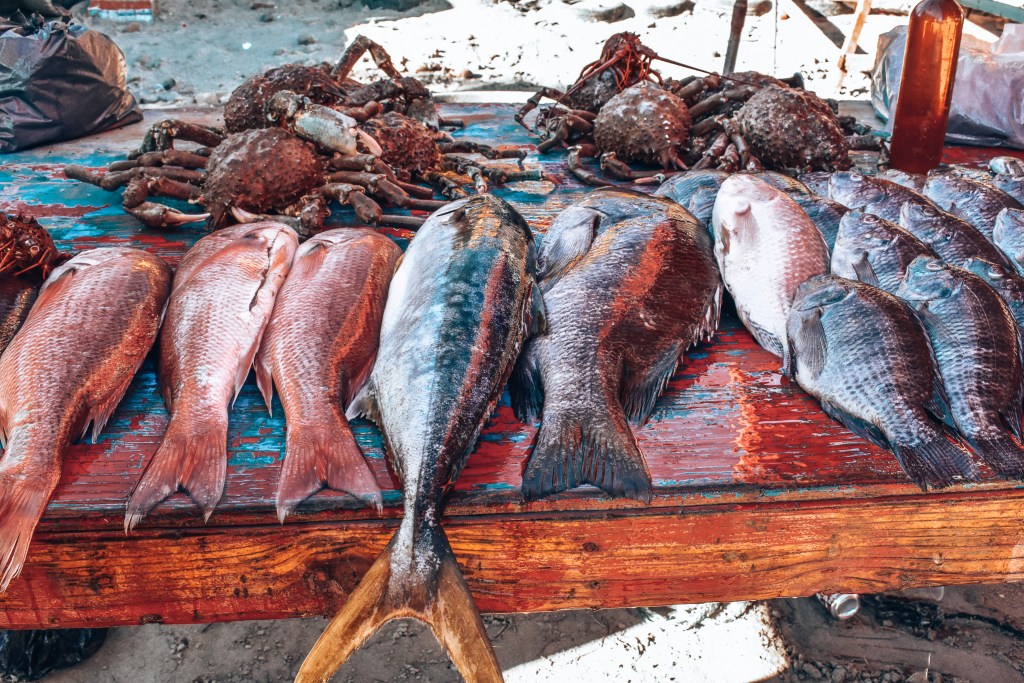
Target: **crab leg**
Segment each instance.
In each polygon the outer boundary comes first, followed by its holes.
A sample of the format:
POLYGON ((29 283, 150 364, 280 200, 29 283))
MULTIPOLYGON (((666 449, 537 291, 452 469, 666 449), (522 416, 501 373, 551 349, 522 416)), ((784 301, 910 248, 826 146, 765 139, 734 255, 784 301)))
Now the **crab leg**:
POLYGON ((388 53, 382 46, 363 35, 358 35, 348 47, 337 64, 332 71, 332 75, 339 81, 346 79, 357 62, 368 52, 378 68, 397 83, 401 84, 402 77, 394 66, 388 53))
POLYGON ((487 145, 466 140, 459 140, 448 142, 439 142, 438 147, 442 153, 474 153, 482 155, 489 159, 517 159, 521 160, 527 156, 527 151, 520 149, 506 149, 495 148, 487 145))
POLYGON ((547 98, 551 99, 557 102, 561 102, 567 95, 562 91, 552 88, 544 87, 528 99, 527 101, 517 112, 514 117, 516 122, 529 131, 529 127, 525 124, 525 117, 534 109, 540 105, 542 99, 547 98))
POLYGON ((208 160, 206 156, 183 150, 172 149, 145 153, 132 159, 115 162, 108 167, 108 171, 120 171, 138 167, 152 167, 175 166, 190 169, 200 169, 205 168, 208 160))
POLYGON ((100 174, 79 165, 68 165, 65 169, 65 175, 70 179, 77 180, 95 185, 110 192, 126 185, 136 178, 166 178, 184 183, 193 183, 197 185, 203 183, 204 175, 201 171, 171 167, 138 167, 125 170, 100 174))
POLYGON ((727 90, 709 97, 697 103, 690 108, 690 114, 695 119, 708 114, 731 101, 737 101, 749 99, 756 91, 754 87, 747 86, 727 90))
POLYGON ((459 199, 468 196, 468 193, 462 188, 461 183, 457 178, 457 174, 449 172, 429 171, 423 174, 423 179, 427 182, 436 187, 440 194, 450 200, 459 199))
POLYGON ((152 126, 147 133, 139 149, 129 154, 129 160, 149 152, 160 151, 172 148, 175 139, 179 139, 194 142, 206 147, 215 147, 221 143, 225 137, 223 132, 216 128, 203 126, 188 122, 172 119, 167 119, 152 126))
POLYGON ((562 117, 558 129, 536 147, 540 153, 544 153, 560 144, 569 142, 574 133, 581 136, 586 136, 592 134, 594 115, 581 110, 568 110, 562 117))
POLYGON ((612 184, 596 175, 596 174, 582 166, 581 160, 582 146, 576 145, 568 148, 567 165, 569 169, 579 180, 588 185, 597 186, 611 186, 612 184))
POLYGON ((702 157, 693 167, 694 170, 709 168, 723 155, 730 142, 729 136, 724 132, 720 132, 705 152, 702 157))
POLYGON ((167 228, 207 219, 210 214, 187 214, 158 203, 147 201, 152 194, 193 201, 199 198, 200 192, 199 188, 163 177, 152 178, 140 176, 134 178, 128 183, 123 195, 122 204, 125 211, 135 216, 146 226, 152 228, 167 228))

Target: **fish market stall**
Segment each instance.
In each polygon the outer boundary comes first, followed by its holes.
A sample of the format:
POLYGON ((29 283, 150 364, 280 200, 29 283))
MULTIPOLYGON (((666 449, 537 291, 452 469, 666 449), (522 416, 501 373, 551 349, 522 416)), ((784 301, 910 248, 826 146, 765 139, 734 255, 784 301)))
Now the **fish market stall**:
MULTIPOLYGON (((611 498, 590 487, 527 503, 520 492, 523 469, 537 426, 517 421, 504 395, 446 505, 446 532, 477 604, 485 612, 505 612, 669 604, 807 595, 818 592, 868 592, 924 586, 1024 580, 1024 490, 983 470, 982 481, 923 493, 900 469, 893 457, 827 417, 812 398, 779 372, 779 359, 758 346, 730 310, 726 312, 714 340, 689 351, 646 425, 636 431, 655 485, 650 504, 611 498)), ((124 530, 125 502, 158 446, 168 421, 151 356, 95 443, 78 443, 68 452, 59 486, 33 539, 25 569, 0 598, 0 628, 186 623, 322 615, 337 611, 395 531, 402 509, 401 489, 385 463, 381 433, 364 419, 352 422, 356 437, 384 494, 382 515, 341 493, 324 491, 304 503, 281 525, 274 510, 284 444, 284 418, 278 402, 270 416, 254 381, 246 382, 229 416, 227 492, 205 525, 187 496, 175 495, 127 535, 124 530)), ((145 231, 121 208, 118 194, 64 178, 65 163, 104 168, 142 137, 141 124, 91 138, 8 156, 0 166, 0 206, 41 216, 60 248, 136 245, 174 264, 204 232, 200 227, 145 231)), ((496 188, 494 194, 516 205, 535 230, 545 230, 553 216, 587 190, 570 175, 561 154, 527 159, 561 182, 527 181, 496 188)), ((528 148, 536 141, 515 124, 513 105, 448 104, 441 113, 468 123, 455 137, 528 148)), ((950 149, 948 161, 981 162, 993 154, 970 148, 950 149)), ((380 229, 404 246, 413 233, 399 228, 380 229)), ((213 122, 212 111, 186 112, 192 120, 213 122)))

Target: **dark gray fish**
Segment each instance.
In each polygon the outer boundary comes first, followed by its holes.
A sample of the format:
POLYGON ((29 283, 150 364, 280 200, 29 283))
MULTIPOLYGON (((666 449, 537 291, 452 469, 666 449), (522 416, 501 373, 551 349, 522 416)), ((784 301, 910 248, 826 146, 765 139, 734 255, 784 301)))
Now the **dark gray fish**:
POLYGON ((985 463, 1003 477, 1024 478, 1024 451, 1020 444, 1022 403, 1024 399, 1024 368, 1020 335, 1009 307, 985 281, 972 273, 930 257, 919 257, 910 266, 898 294, 915 308, 928 334, 951 409, 950 416, 958 431, 985 463))
POLYGON ((812 193, 822 197, 828 197, 828 187, 832 172, 812 172, 800 174, 797 177, 812 193))
POLYGON ((0 276, 0 354, 5 349, 19 329, 26 318, 37 296, 39 286, 11 276, 0 276))
POLYGON ((1024 203, 1024 176, 996 175, 991 180, 992 184, 996 187, 1009 195, 1019 202, 1024 203))
POLYGON ((829 184, 829 198, 851 209, 860 209, 894 223, 898 221, 901 207, 908 202, 920 205, 936 207, 931 201, 915 191, 891 181, 854 172, 837 172, 832 174, 829 184))
POLYGON ((989 165, 989 169, 993 174, 1011 176, 1024 177, 1024 159, 1010 156, 999 156, 990 160, 989 165))
POLYGON ((876 177, 896 183, 902 186, 920 193, 922 191, 927 178, 925 174, 910 173, 897 169, 890 168, 879 172, 876 177))
POLYGON ((992 239, 996 216, 1004 208, 1024 209, 1024 205, 990 183, 956 175, 936 175, 929 177, 923 193, 944 210, 962 217, 978 229, 988 239, 992 239))
POLYGON ((788 319, 788 337, 792 346, 790 376, 820 402, 826 414, 880 447, 891 450, 907 475, 922 488, 946 486, 958 480, 976 480, 979 474, 969 455, 945 437, 949 429, 942 421, 949 408, 939 377, 932 361, 928 339, 912 312, 896 297, 877 288, 830 274, 809 279, 799 289, 788 319))
POLYGON ((724 171, 708 169, 690 171, 671 177, 656 190, 654 195, 667 197, 689 211, 706 227, 710 228, 711 215, 718 190, 721 185, 730 174, 724 171))
POLYGON ((851 211, 842 219, 831 259, 831 274, 879 287, 890 293, 895 293, 910 263, 920 255, 935 255, 931 248, 910 233, 893 223, 861 211, 851 211))
POLYGON ((797 193, 802 194, 814 194, 807 185, 796 178, 776 171, 761 171, 754 174, 769 185, 783 191, 792 196, 797 193))
POLYGON ((367 415, 380 426, 391 462, 403 483, 404 515, 396 533, 308 655, 295 681, 326 681, 348 656, 384 623, 394 618, 413 617, 429 624, 466 681, 501 682, 501 672, 473 600, 440 523, 445 495, 462 469, 502 391, 527 333, 542 321, 542 300, 535 282, 533 238, 525 221, 509 204, 488 194, 452 202, 432 215, 417 232, 392 279, 383 316, 378 355, 369 378, 349 409, 348 416, 367 415))
POLYGON ((1024 276, 1024 211, 1015 209, 1004 209, 997 216, 993 234, 993 240, 996 245, 1009 259, 1017 271, 1024 276))
POLYGON ((1013 268, 1011 261, 975 227, 962 218, 928 206, 908 203, 900 210, 899 225, 932 248, 941 259, 948 263, 961 267, 967 259, 975 258, 1000 264, 1008 268, 1013 268))
POLYGON ((848 210, 845 206, 828 198, 815 194, 801 181, 781 173, 773 171, 764 171, 753 174, 770 185, 784 192, 794 200, 815 224, 830 249, 834 246, 839 228, 840 222, 848 210))
POLYGON ((982 167, 958 164, 944 165, 932 170, 927 173, 927 178, 943 176, 969 178, 981 182, 988 182, 991 177, 991 173, 986 169, 982 167))
POLYGON ((1019 329, 1024 335, 1024 278, 1014 270, 1006 268, 1002 265, 979 259, 971 258, 962 264, 963 268, 981 278, 991 286, 1006 303, 1019 329))
POLYGON ((590 483, 610 494, 650 501, 651 477, 627 420, 644 424, 687 348, 713 335, 718 323, 722 289, 709 234, 692 216, 667 200, 662 211, 615 222, 599 231, 578 204, 562 212, 581 221, 574 226, 560 216, 544 239, 545 253, 562 239, 577 244, 582 234, 590 237, 586 252, 574 265, 542 281, 548 328, 547 332, 530 340, 519 360, 510 383, 513 406, 522 420, 544 416, 523 480, 523 495, 530 500, 590 483))

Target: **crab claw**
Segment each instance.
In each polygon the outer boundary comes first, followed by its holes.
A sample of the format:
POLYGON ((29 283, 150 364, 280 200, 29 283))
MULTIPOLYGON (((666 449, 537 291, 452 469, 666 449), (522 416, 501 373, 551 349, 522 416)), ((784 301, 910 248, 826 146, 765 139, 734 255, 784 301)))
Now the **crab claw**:
POLYGON ((352 130, 358 138, 364 145, 370 153, 378 157, 383 155, 383 150, 378 142, 369 133, 357 128, 353 128, 352 130))
POLYGON ((250 223, 259 221, 263 219, 263 217, 254 213, 233 206, 229 209, 232 215, 238 223, 250 223))

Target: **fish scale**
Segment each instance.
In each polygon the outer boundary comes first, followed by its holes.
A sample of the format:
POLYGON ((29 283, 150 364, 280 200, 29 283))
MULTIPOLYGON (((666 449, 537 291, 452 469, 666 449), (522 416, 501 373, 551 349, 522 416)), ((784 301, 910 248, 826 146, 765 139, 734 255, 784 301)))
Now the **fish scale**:
POLYGON ((879 287, 890 293, 895 293, 909 264, 919 255, 935 255, 931 248, 913 235, 894 224, 878 217, 858 210, 846 214, 841 221, 831 260, 831 272, 836 275, 879 287))
POLYGON ((1020 446, 1022 402, 1024 398, 1024 363, 1020 336, 1008 306, 986 282, 974 274, 930 257, 921 256, 910 265, 898 294, 917 310, 928 334, 951 407, 951 416, 959 432, 981 458, 998 473, 1006 477, 1019 478, 1024 476, 1024 450, 1020 446))
POLYGON ((0 590, 21 571, 32 533, 60 477, 62 452, 92 423, 94 441, 122 397, 154 341, 171 284, 171 270, 161 259, 136 249, 117 247, 85 251, 52 272, 22 327, 0 358, 0 429, 7 443, 0 467, 0 590))
POLYGON ((953 265, 962 266, 969 259, 980 259, 1001 265, 1007 268, 1012 268, 1013 264, 984 234, 965 220, 936 208, 907 202, 899 211, 899 224, 931 247, 941 259, 953 265))
POLYGON ((937 209, 937 205, 925 196, 909 188, 886 179, 868 176, 855 172, 836 172, 831 175, 828 182, 828 197, 853 210, 862 210, 894 223, 898 223, 902 206, 908 202, 937 209))
POLYGON ((906 305, 885 290, 832 275, 813 277, 801 286, 788 321, 794 361, 788 371, 798 384, 821 402, 825 412, 860 435, 893 452, 904 471, 920 486, 946 486, 958 480, 976 481, 979 473, 967 453, 948 439, 942 419, 948 408, 924 331, 906 305))
POLYGON ((923 193, 942 209, 962 217, 981 232, 987 239, 992 240, 996 217, 1003 208, 1024 209, 1023 205, 1008 194, 989 183, 953 174, 939 174, 930 176, 924 186, 923 193))
POLYGON ((1024 275, 1024 210, 1008 208, 1003 210, 997 215, 993 231, 993 243, 1004 253, 1018 273, 1024 275))

